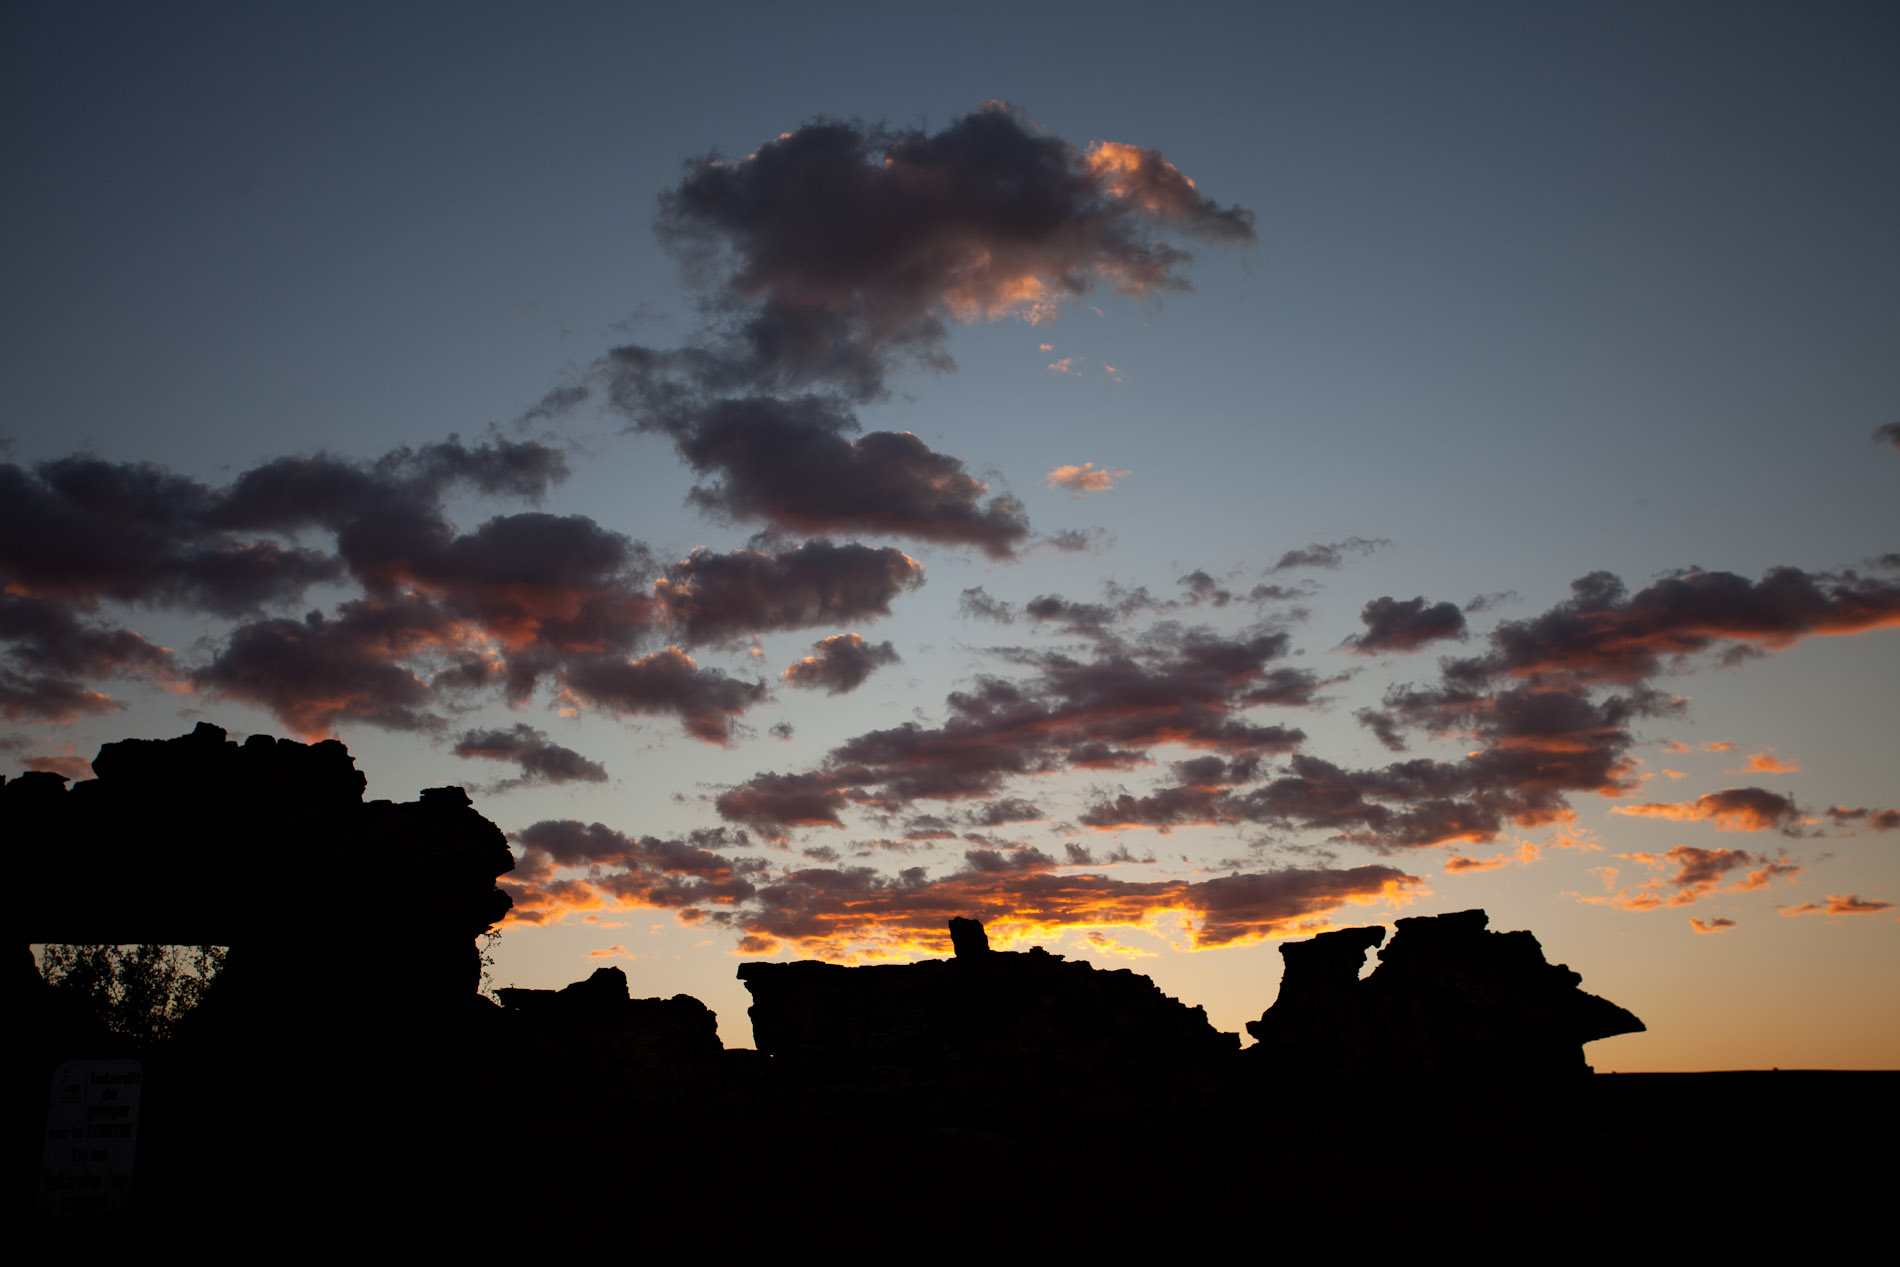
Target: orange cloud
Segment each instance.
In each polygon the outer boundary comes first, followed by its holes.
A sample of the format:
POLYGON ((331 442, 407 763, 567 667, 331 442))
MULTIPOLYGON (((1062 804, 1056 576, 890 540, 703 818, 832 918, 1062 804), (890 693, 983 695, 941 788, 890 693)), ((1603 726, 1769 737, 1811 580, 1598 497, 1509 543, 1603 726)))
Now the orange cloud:
POLYGON ((1127 470, 1116 471, 1095 467, 1091 461, 1078 465, 1065 465, 1057 467, 1045 477, 1045 484, 1051 488, 1067 488, 1076 495, 1110 491, 1118 481, 1131 473, 1127 470))
POLYGON ((1829 916, 1876 913, 1893 909, 1894 903, 1860 898, 1857 894, 1844 895, 1828 895, 1824 906, 1813 902, 1803 903, 1797 906, 1781 908, 1780 915, 1791 916, 1819 913, 1829 916))
MULTIPOLYGON (((1775 877, 1791 878, 1802 873, 1802 868, 1783 853, 1776 859, 1742 850, 1713 850, 1679 845, 1660 856, 1646 853, 1626 853, 1617 856, 1655 870, 1675 868, 1674 875, 1655 876, 1636 889, 1621 889, 1607 896, 1581 899, 1587 902, 1638 911, 1686 906, 1718 891, 1745 892, 1766 888, 1775 877), (1721 891, 1722 884, 1732 872, 1752 867, 1741 880, 1721 891)), ((1601 868, 1606 887, 1614 885, 1617 872, 1612 868, 1601 868)))
POLYGON ((1658 818, 1676 821, 1711 821, 1722 831, 1758 831, 1774 829, 1791 834, 1801 819, 1800 813, 1790 798, 1758 788, 1742 787, 1703 795, 1692 802, 1643 804, 1611 807, 1610 812, 1624 816, 1658 818))
POLYGON ((1773 749, 1751 755, 1743 769, 1733 773, 1749 772, 1770 773, 1799 773, 1800 767, 1792 762, 1784 762, 1773 754, 1773 749))
POLYGON ((1696 917, 1690 917, 1690 922, 1695 932, 1701 934, 1725 932, 1737 926, 1737 922, 1731 918, 1721 917, 1706 921, 1696 917))

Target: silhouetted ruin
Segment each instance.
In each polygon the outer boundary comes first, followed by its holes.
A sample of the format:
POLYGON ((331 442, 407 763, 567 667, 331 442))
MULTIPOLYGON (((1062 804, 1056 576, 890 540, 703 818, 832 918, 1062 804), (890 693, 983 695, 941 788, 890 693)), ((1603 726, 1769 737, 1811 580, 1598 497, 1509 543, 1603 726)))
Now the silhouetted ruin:
POLYGON ((32 901, 12 904, 0 918, 16 943, 223 945, 231 948, 219 993, 245 996, 245 1008, 347 979, 363 1005, 379 994, 399 996, 402 1010, 463 1004, 474 996, 481 974, 475 939, 506 915, 511 901, 494 880, 515 866, 505 838, 456 787, 425 789, 416 802, 362 801, 366 780, 341 742, 301 743, 260 734, 233 744, 221 728, 201 722, 190 734, 164 741, 128 740, 104 745, 92 763, 96 778, 64 788, 64 776, 33 771, 0 785, 0 815, 12 840, 40 845, 13 850, 13 875, 32 901))
POLYGON ((1585 1042, 1646 1029, 1641 1021, 1623 1008, 1577 988, 1582 978, 1564 965, 1549 965, 1532 932, 1488 933, 1488 915, 1481 909, 1398 920, 1396 936, 1379 953, 1380 967, 1361 980, 1365 952, 1387 940, 1383 926, 1341 929, 1279 947, 1285 966, 1277 1001, 1247 1031, 1259 1041, 1247 1055, 1274 1075, 1311 1079, 1422 1083, 1560 1080, 1590 1073, 1581 1048, 1585 1042))
MULTIPOLYGON (((1378 1175, 1371 1219, 1453 1229, 1468 1244, 1503 1249, 1571 1217, 1574 1194, 1612 1170, 1657 1188, 1675 1176, 1649 1160, 1703 1141, 1740 1155, 1764 1130, 1648 1074, 1590 1079, 1582 1044, 1644 1027, 1626 1010, 1590 994, 1526 932, 1491 933, 1482 909, 1400 920, 1389 944, 1383 927, 1341 929, 1281 945, 1285 975, 1248 1048, 1143 976, 1046 953, 994 951, 976 919, 949 920, 954 958, 893 965, 753 961, 742 965, 757 1051, 723 1047, 714 1014, 694 997, 635 999, 618 967, 557 990, 509 988, 481 997, 476 939, 509 909, 494 880, 514 865, 504 837, 457 788, 427 789, 415 803, 362 802, 365 781, 342 745, 252 737, 240 746, 202 723, 190 736, 105 745, 88 782, 32 773, 0 784, 0 811, 26 900, 3 916, 19 938, 3 1003, 21 1035, 7 1050, 14 1212, 32 1220, 50 1075, 59 1060, 132 1054, 42 982, 24 946, 37 941, 230 945, 230 966, 172 1040, 142 1051, 144 1094, 127 1248, 175 1234, 172 1211, 300 1219, 300 1228, 384 1223, 487 1249, 539 1247, 539 1211, 588 1212, 559 1226, 563 1239, 657 1253, 778 1250, 823 1211, 845 1208, 857 1246, 911 1244, 931 1209, 953 1210, 961 1245, 1067 1248, 1077 1210, 1122 1250, 1209 1246, 1315 1248, 1363 1211, 1352 1174, 1378 1175), (1272 1192, 1276 1217, 1192 1230, 1179 1211, 1257 1209, 1272 1192), (635 1193, 651 1215, 632 1234, 613 1217, 635 1193), (1472 1185, 1486 1200, 1447 1205, 1439 1184, 1472 1185)), ((1747 1083, 1745 1104, 1779 1103, 1816 1082, 1747 1083)), ((1865 1181, 1826 1171, 1835 1188, 1865 1181)))
POLYGON ((1113 1080, 1185 1075, 1206 1069, 1238 1049, 1238 1037, 1214 1030, 1201 1007, 1188 1007, 1161 992, 1149 978, 1127 970, 1106 971, 1035 948, 1025 952, 992 951, 980 922, 959 918, 951 920, 954 959, 852 967, 816 961, 747 963, 737 972, 754 999, 749 1011, 758 1050, 810 1077, 836 1077, 841 1071, 854 1081, 944 1083, 991 1087, 1041 1077, 1050 1066, 1062 1068, 1065 1091, 1113 1080))

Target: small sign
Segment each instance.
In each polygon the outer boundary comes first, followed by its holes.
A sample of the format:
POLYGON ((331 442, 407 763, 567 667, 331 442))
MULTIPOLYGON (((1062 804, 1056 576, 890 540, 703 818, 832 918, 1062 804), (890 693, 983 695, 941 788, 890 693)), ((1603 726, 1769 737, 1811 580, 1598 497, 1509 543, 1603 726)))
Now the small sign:
POLYGON ((130 1196, 143 1074, 140 1062, 130 1059, 65 1061, 55 1071, 50 1092, 40 1192, 41 1217, 60 1220, 94 1220, 113 1217, 123 1212, 130 1196))

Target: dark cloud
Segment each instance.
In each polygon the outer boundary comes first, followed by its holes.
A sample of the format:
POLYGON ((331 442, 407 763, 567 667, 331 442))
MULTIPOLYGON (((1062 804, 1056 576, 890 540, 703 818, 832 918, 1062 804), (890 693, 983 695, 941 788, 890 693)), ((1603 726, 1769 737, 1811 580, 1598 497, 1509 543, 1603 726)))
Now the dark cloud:
POLYGON ((457 645, 454 620, 437 606, 420 600, 380 602, 365 600, 344 603, 334 619, 313 611, 301 620, 279 618, 248 622, 237 627, 211 662, 191 674, 194 686, 263 707, 308 740, 327 736, 340 719, 408 732, 439 729, 444 719, 433 711, 431 685, 403 662, 457 645))
POLYGON ((639 429, 665 434, 705 482, 691 499, 716 514, 807 533, 881 532, 979 548, 992 557, 1009 558, 1030 536, 1021 502, 990 491, 955 458, 935 452, 910 433, 859 431, 853 406, 885 395, 888 374, 900 364, 952 369, 944 344, 950 323, 1018 316, 1038 321, 1099 284, 1136 296, 1185 289, 1183 235, 1214 242, 1251 242, 1251 216, 1210 202, 1156 152, 1102 142, 1084 150, 1036 131, 1014 111, 998 106, 963 117, 938 134, 821 120, 781 136, 740 161, 698 160, 661 199, 655 228, 704 298, 711 325, 697 343, 672 351, 633 345, 617 349, 600 366, 609 401, 639 429))
POLYGON ((784 670, 783 677, 789 686, 804 689, 823 689, 833 695, 847 693, 861 685, 873 671, 884 665, 898 663, 900 658, 892 643, 871 644, 855 633, 829 637, 813 644, 812 653, 784 670))
POLYGON ((663 240, 734 317, 734 339, 751 383, 839 382, 861 396, 875 390, 887 365, 898 357, 943 366, 946 322, 1042 315, 1104 283, 1135 297, 1188 288, 1179 271, 1191 257, 1163 235, 1180 232, 1212 242, 1252 242, 1252 217, 1242 209, 1218 207, 1154 151, 1103 142, 1084 150, 1035 130, 1021 115, 998 105, 964 116, 936 135, 826 120, 811 122, 733 163, 709 157, 692 164, 680 185, 663 195, 655 224, 663 240))
POLYGON ((123 464, 76 456, 39 464, 31 473, 11 464, 0 465, 0 571, 10 592, 64 601, 88 610, 102 601, 179 606, 232 616, 298 597, 310 586, 342 576, 341 561, 322 553, 240 533, 223 525, 229 495, 147 463, 123 464))
POLYGON ((1248 600, 1255 603, 1286 602, 1297 601, 1314 596, 1319 590, 1309 582, 1304 582, 1295 586, 1285 586, 1265 583, 1257 584, 1249 591, 1248 600))
POLYGON ((968 821, 976 825, 994 827, 1010 823, 1039 821, 1047 817, 1040 807, 1023 798, 1003 798, 998 800, 987 802, 969 816, 968 821))
POLYGON ((753 827, 768 839, 783 840, 787 829, 797 826, 826 826, 843 828, 840 813, 850 804, 846 789, 836 777, 822 773, 800 773, 786 774, 763 772, 716 797, 715 808, 724 819, 753 827))
POLYGON ((565 699, 624 713, 672 713, 697 737, 726 742, 730 720, 763 695, 763 687, 694 666, 681 652, 651 650, 663 642, 728 644, 754 633, 870 619, 888 614, 892 598, 922 581, 919 566, 899 550, 815 541, 779 551, 700 552, 660 570, 645 546, 584 516, 526 512, 493 516, 465 533, 447 519, 444 499, 457 492, 536 499, 567 473, 562 453, 542 444, 494 439, 473 446, 451 439, 362 461, 322 454, 265 461, 219 489, 153 467, 70 457, 34 468, 0 467, 0 539, 34 546, 0 550, 6 605, 0 612, 0 707, 11 716, 66 719, 119 706, 93 685, 100 678, 132 674, 193 685, 259 705, 304 736, 326 735, 343 720, 411 731, 439 728, 447 695, 495 690, 520 705, 548 680, 565 699), (208 662, 187 670, 137 635, 87 618, 101 602, 149 604, 240 618, 208 662), (362 590, 332 613, 293 618, 258 609, 290 602, 315 583, 350 580, 362 590), (297 542, 313 532, 334 541, 334 553, 297 542))
POLYGON ((737 521, 763 522, 799 533, 886 533, 945 544, 975 546, 994 558, 1009 558, 1029 538, 1029 524, 1021 502, 1009 495, 989 496, 988 486, 968 473, 960 460, 935 452, 910 432, 874 431, 851 438, 858 425, 852 410, 832 398, 808 395, 790 399, 762 396, 727 397, 666 409, 647 402, 666 393, 645 380, 631 348, 611 354, 616 400, 641 429, 665 431, 696 473, 713 479, 691 489, 688 500, 715 515, 737 521))
POLYGON ((1062 553, 1078 553, 1087 552, 1096 548, 1103 543, 1104 535, 1100 529, 1090 530, 1069 529, 1055 532, 1047 535, 1040 540, 1062 553))
POLYGON ((1826 811, 1827 816, 1837 827, 1864 826, 1876 831, 1900 830, 1900 809, 1891 808, 1874 810, 1863 807, 1848 808, 1843 806, 1833 806, 1826 811))
POLYGON ((1393 544, 1388 538, 1367 539, 1354 536, 1334 543, 1313 543, 1307 546, 1285 552, 1274 565, 1267 570, 1268 574, 1300 568, 1314 568, 1335 569, 1342 567, 1347 554, 1369 554, 1393 544))
POLYGON ((1387 597, 1374 598, 1363 607, 1361 618, 1368 632, 1347 639, 1347 644, 1357 653, 1366 655, 1414 651, 1433 641, 1464 638, 1466 630, 1464 614, 1451 602, 1429 604, 1422 596, 1402 601, 1387 597))
POLYGON ((1492 649, 1486 656, 1454 665, 1450 676, 1475 681, 1506 675, 1552 674, 1587 682, 1631 684, 1664 672, 1665 662, 1739 644, 1773 651, 1811 635, 1852 633, 1900 625, 1900 584, 1847 574, 1806 573, 1794 568, 1777 568, 1755 583, 1730 573, 1689 570, 1667 577, 1630 597, 1616 576, 1597 571, 1572 583, 1573 598, 1534 619, 1502 622, 1490 635, 1492 649))
POLYGON ((688 841, 628 836, 597 823, 583 824, 574 820, 542 820, 515 834, 514 839, 526 849, 514 872, 500 884, 515 902, 509 919, 534 923, 555 921, 569 913, 611 905, 665 909, 734 905, 755 896, 754 880, 767 866, 759 859, 729 859, 688 841), (586 868, 586 879, 555 879, 557 870, 586 868))
POLYGON ((1404 752, 1409 748, 1399 731, 1398 725, 1390 714, 1371 708, 1362 708, 1354 711, 1355 720, 1372 731, 1381 744, 1391 751, 1404 752))
POLYGON ((605 782, 609 776, 603 766, 568 748, 552 742, 545 733, 524 723, 517 723, 511 729, 471 730, 464 732, 453 747, 455 756, 512 762, 520 769, 519 777, 509 780, 494 790, 531 785, 577 782, 605 782))
POLYGON ((1288 638, 1282 631, 1257 631, 1226 639, 1203 630, 1163 628, 1138 643, 1104 642, 1085 660, 1060 652, 1011 650, 1006 657, 1031 673, 1021 680, 986 675, 947 698, 948 719, 939 727, 911 723, 859 735, 833 748, 817 771, 798 775, 762 775, 718 798, 724 816, 780 832, 793 825, 842 825, 837 813, 850 802, 894 813, 915 799, 992 799, 1010 780, 1074 768, 1123 768, 1148 761, 1148 748, 1179 743, 1239 758, 1291 751, 1305 736, 1295 729, 1246 721, 1241 714, 1259 702, 1310 703, 1314 682, 1300 670, 1284 672, 1272 662, 1286 653, 1288 638))
POLYGON ((1009 603, 993 598, 980 586, 961 590, 959 612, 966 617, 991 620, 998 623, 1009 624, 1015 620, 1014 610, 1009 603))
POLYGON ((120 703, 88 687, 88 682, 119 676, 134 676, 161 683, 175 681, 182 675, 170 649, 153 644, 135 632, 82 619, 66 604, 0 590, 0 643, 6 648, 0 666, 0 715, 58 724, 123 707, 120 703))
POLYGON ((1179 578, 1177 583, 1187 589, 1189 605, 1207 604, 1217 608, 1227 606, 1235 597, 1230 590, 1222 586, 1207 572, 1198 569, 1179 578))
MULTIPOLYGON (((1262 786, 1203 799, 1189 819, 1159 801, 1136 806, 1155 826, 1164 821, 1254 822, 1334 831, 1336 839, 1383 849, 1420 844, 1490 841, 1507 825, 1532 827, 1563 819, 1576 792, 1624 795, 1637 787, 1631 724, 1639 718, 1678 715, 1685 701, 1657 690, 1648 681, 1706 651, 1719 660, 1735 647, 1775 650, 1811 634, 1856 632, 1900 624, 1900 587, 1848 573, 1815 575, 1784 567, 1753 583, 1734 575, 1690 570, 1664 578, 1631 597, 1609 573, 1594 573, 1572 584, 1573 598, 1529 620, 1503 622, 1490 633, 1484 655, 1443 661, 1437 685, 1394 687, 1378 707, 1355 714, 1390 749, 1402 751, 1403 731, 1414 728, 1474 745, 1461 762, 1404 761, 1379 769, 1349 771, 1309 756, 1295 757, 1288 772, 1262 786)), ((1684 804, 1622 807, 1617 811, 1800 834, 1801 814, 1791 801, 1762 789, 1732 789, 1684 804)), ((1372 604, 1368 621, 1394 611, 1372 604)))
POLYGON ((721 745, 732 743, 732 721, 766 697, 766 684, 733 678, 718 669, 699 668, 692 658, 674 646, 634 660, 611 657, 574 660, 562 668, 563 699, 620 714, 675 715, 693 738, 721 745))
POLYGON ((852 623, 890 615, 890 603, 903 592, 923 584, 923 567, 899 549, 813 541, 775 554, 752 548, 722 554, 702 549, 668 568, 653 590, 666 618, 687 643, 730 643, 760 632, 852 623))
POLYGON ((1872 438, 1877 442, 1892 446, 1896 451, 1900 451, 1900 421, 1884 424, 1875 430, 1872 438))

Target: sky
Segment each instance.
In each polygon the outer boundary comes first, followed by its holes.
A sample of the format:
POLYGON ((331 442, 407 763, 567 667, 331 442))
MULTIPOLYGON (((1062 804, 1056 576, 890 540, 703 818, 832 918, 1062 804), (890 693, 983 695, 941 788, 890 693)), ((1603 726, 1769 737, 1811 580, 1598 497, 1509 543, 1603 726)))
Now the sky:
MULTIPOLYGON (((797 6, 409 5, 10 5, 2 18, 6 363, 0 369, 0 767, 85 775, 102 742, 222 728, 346 742, 378 799, 463 784, 516 848, 495 983, 552 988, 616 965, 639 997, 691 993, 716 1010, 727 1045, 750 1045, 738 965, 755 957, 885 963, 947 954, 950 915, 984 919, 994 942, 1141 972, 1233 1033, 1273 1002, 1284 938, 1481 906, 1649 1026, 1587 1048, 1598 1070, 1900 1067, 1900 148, 1900 16, 1889 4, 1170 5, 797 6)), ((377 858, 337 882, 377 902, 377 858)))

